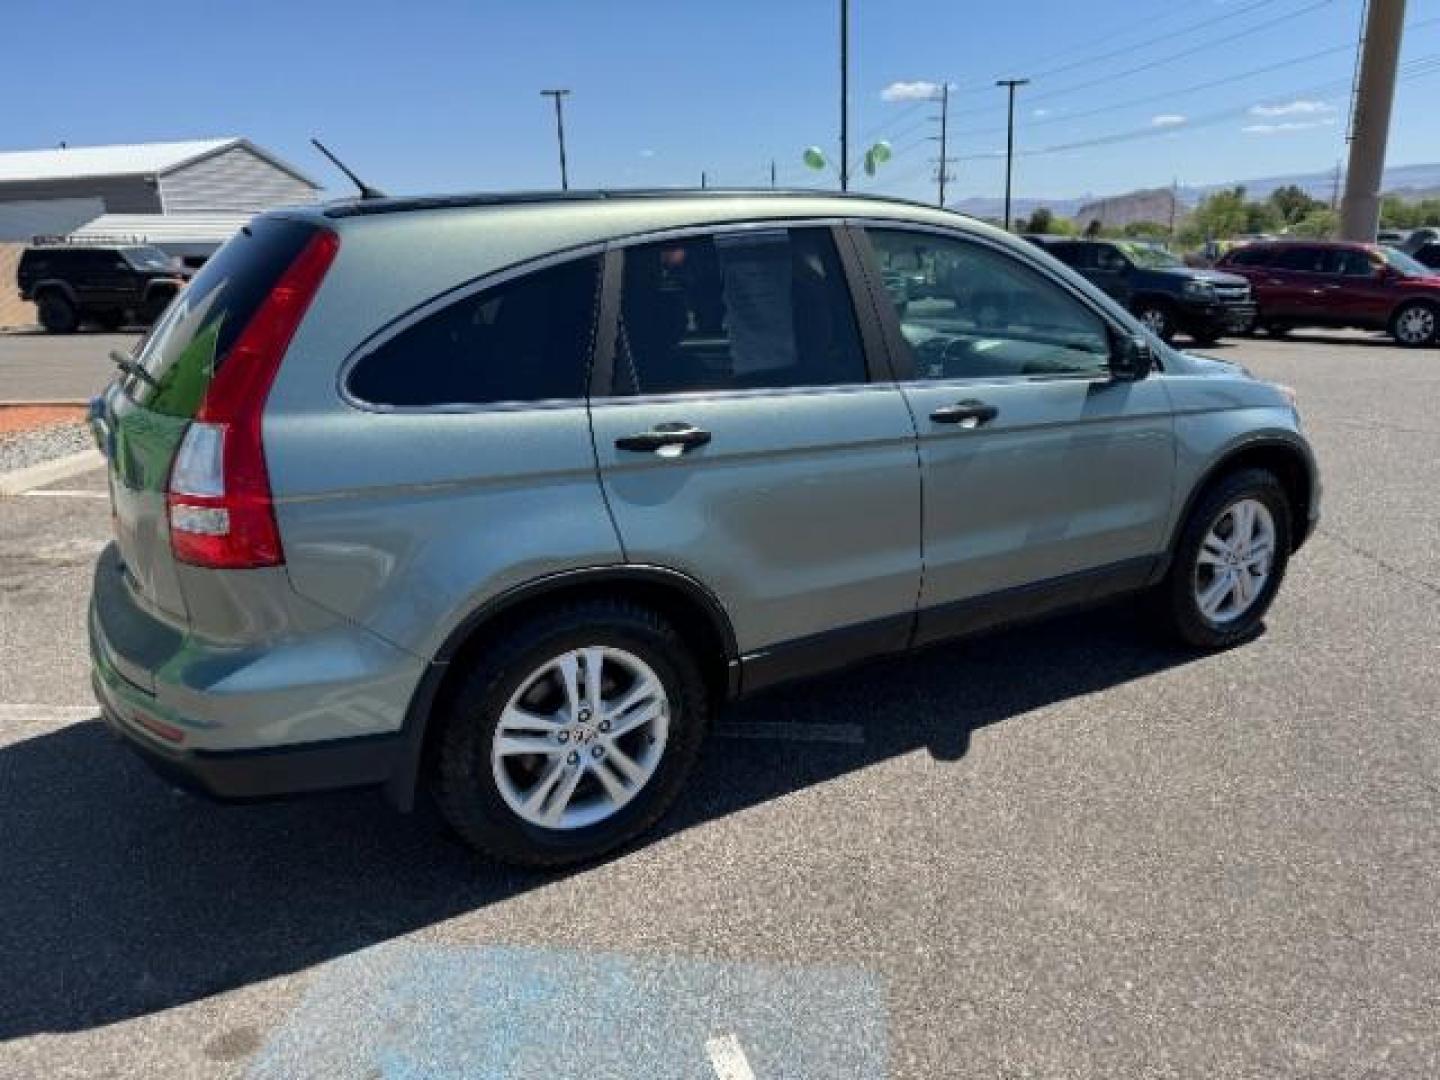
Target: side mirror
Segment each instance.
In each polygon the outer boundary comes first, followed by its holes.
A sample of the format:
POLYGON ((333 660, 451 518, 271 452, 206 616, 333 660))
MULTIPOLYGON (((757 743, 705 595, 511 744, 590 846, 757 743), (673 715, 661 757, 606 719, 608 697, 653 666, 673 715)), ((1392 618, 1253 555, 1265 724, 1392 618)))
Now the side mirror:
POLYGON ((1144 378, 1152 371, 1154 360, 1153 352, 1149 341, 1142 336, 1121 337, 1113 351, 1110 367, 1113 378, 1120 381, 1136 381, 1144 378))

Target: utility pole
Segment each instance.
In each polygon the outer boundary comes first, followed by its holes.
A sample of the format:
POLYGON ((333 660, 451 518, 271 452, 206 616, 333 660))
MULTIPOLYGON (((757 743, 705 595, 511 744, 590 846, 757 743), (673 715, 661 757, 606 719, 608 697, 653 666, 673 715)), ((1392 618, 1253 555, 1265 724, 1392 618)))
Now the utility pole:
POLYGON ((1347 240, 1374 241, 1378 227, 1380 195, 1403 25, 1405 0, 1369 0, 1354 109, 1354 118, 1340 219, 1339 237, 1347 240))
POLYGON ((1007 88, 1008 94, 1007 144, 1006 163, 1006 171, 1003 226, 1006 231, 1012 230, 1012 223, 1010 218, 1012 189, 1012 179, 1014 148, 1014 105, 1016 87, 1028 84, 1029 79, 1006 79, 996 81, 996 85, 1007 88))
POLYGON ((772 158, 770 162, 769 172, 770 182, 770 186, 772 189, 776 188, 776 161, 772 158))
POLYGON ((700 186, 702 190, 707 188, 707 174, 705 170, 702 170, 700 176, 700 186))
POLYGON ((1341 162, 1337 160, 1332 181, 1332 190, 1329 209, 1333 212, 1337 210, 1339 202, 1342 174, 1342 167, 1341 162))
POLYGON ((549 96, 553 98, 556 117, 558 148, 562 190, 568 190, 568 178, 566 156, 562 99, 570 94, 570 90, 566 89, 541 90, 541 96, 549 96))
POLYGON ((839 166, 840 188, 842 192, 848 190, 849 167, 848 150, 848 54, 849 32, 849 0, 839 0, 840 4, 840 161, 839 166))
POLYGON ((940 99, 942 110, 938 119, 940 131, 938 138, 940 148, 936 176, 938 185, 937 204, 942 210, 945 204, 946 186, 947 180, 953 178, 948 169, 951 159, 947 156, 948 138, 948 104, 949 84, 946 82, 941 84, 940 99))
POLYGON ((1173 245, 1175 238, 1175 230, 1177 214, 1178 198, 1178 177, 1174 177, 1172 181, 1171 198, 1169 220, 1169 241, 1173 245))

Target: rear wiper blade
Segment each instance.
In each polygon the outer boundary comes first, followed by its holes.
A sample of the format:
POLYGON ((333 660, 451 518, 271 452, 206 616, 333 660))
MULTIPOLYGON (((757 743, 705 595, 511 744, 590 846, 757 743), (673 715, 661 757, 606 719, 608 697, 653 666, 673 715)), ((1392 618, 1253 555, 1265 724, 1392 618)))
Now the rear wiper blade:
POLYGON ((127 355, 116 349, 111 349, 108 356, 121 372, 139 379, 156 390, 161 389, 160 384, 144 367, 127 355))

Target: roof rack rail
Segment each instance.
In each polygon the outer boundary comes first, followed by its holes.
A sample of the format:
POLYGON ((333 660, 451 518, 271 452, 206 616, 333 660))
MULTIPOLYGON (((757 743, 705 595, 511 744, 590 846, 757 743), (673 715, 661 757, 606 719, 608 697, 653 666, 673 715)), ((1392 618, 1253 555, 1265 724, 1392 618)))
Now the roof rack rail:
POLYGON ((148 244, 147 240, 138 236, 114 234, 100 234, 80 237, 68 235, 50 234, 37 234, 30 237, 29 245, 49 247, 138 245, 148 244))
POLYGON ((659 188, 519 191, 511 192, 483 192, 448 195, 390 197, 370 199, 345 199, 327 204, 323 212, 327 217, 338 218, 420 210, 512 205, 635 199, 747 197, 751 198, 838 198, 882 202, 936 210, 933 204, 890 196, 814 188, 708 188, 659 188))

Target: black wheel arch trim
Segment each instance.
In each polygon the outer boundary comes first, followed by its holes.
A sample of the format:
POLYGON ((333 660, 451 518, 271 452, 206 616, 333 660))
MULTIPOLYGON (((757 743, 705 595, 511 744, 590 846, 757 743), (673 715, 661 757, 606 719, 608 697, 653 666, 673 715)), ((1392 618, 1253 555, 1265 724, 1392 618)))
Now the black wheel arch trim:
POLYGON ((79 307, 80 303, 79 295, 74 286, 64 279, 50 278, 35 282, 30 288, 30 292, 37 302, 44 291, 53 289, 60 292, 74 305, 79 307))
POLYGON ((739 692, 739 654, 733 628, 720 600, 700 582, 685 573, 670 568, 646 564, 615 564, 562 570, 515 586, 478 605, 451 630, 424 672, 408 706, 401 731, 403 745, 395 767, 385 784, 386 796, 399 810, 413 809, 429 722, 437 697, 449 671, 450 662, 481 627, 519 606, 540 596, 572 588, 611 584, 658 586, 682 593, 708 615, 711 629, 723 644, 727 675, 727 692, 731 697, 739 692))
MULTIPOLYGON (((1312 506, 1318 486, 1318 476, 1312 452, 1299 440, 1276 435, 1263 435, 1244 439, 1226 446, 1191 487, 1184 504, 1172 527, 1162 566, 1157 568, 1154 580, 1159 580, 1167 570, 1183 532, 1185 524, 1202 494, 1217 478, 1234 467, 1236 460, 1245 454, 1260 450, 1279 450, 1294 456, 1304 469, 1309 487, 1309 495, 1312 506)), ((1291 553, 1298 551, 1308 537, 1311 521, 1307 520, 1291 520, 1291 553)))

